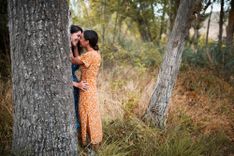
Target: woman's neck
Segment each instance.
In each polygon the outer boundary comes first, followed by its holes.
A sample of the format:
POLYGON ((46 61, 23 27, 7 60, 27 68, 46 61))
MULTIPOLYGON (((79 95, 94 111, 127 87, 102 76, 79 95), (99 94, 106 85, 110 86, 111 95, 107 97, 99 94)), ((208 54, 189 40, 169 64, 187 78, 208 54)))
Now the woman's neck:
POLYGON ((86 49, 87 52, 92 51, 93 51, 95 50, 91 47, 89 45, 86 49))

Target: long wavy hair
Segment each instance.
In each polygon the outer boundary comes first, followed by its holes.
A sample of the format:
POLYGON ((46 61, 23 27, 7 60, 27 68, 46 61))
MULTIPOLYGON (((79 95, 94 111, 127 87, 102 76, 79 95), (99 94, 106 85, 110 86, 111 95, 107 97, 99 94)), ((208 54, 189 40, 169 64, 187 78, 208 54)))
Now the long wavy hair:
MULTIPOLYGON (((70 34, 76 33, 80 31, 83 33, 83 30, 80 26, 76 25, 71 25, 70 30, 70 34)), ((79 54, 81 54, 83 52, 83 48, 81 46, 79 41, 77 44, 79 54)), ((73 56, 74 54, 74 46, 70 47, 72 48, 73 56)))

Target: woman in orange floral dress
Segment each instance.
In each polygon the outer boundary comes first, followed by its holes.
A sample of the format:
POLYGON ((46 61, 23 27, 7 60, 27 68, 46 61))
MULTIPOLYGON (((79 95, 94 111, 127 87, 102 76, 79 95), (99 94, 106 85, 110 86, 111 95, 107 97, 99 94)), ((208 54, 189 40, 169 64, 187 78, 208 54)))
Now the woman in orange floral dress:
MULTIPOLYGON (((87 82, 89 87, 86 91, 81 91, 80 94, 79 106, 79 110, 81 129, 81 137, 82 143, 83 145, 87 145, 87 137, 90 141, 91 145, 95 148, 97 147, 99 143, 101 143, 103 135, 102 128, 101 118, 98 104, 97 89, 96 85, 97 86, 96 82, 98 71, 100 66, 101 58, 99 53, 97 44, 98 40, 98 36, 96 32, 92 30, 85 30, 81 36, 80 41, 81 46, 86 49, 86 52, 79 57, 74 58, 71 54, 70 56, 72 63, 80 64, 81 66, 81 80, 87 82)), ((78 84, 75 82, 72 83, 75 87, 78 84)))

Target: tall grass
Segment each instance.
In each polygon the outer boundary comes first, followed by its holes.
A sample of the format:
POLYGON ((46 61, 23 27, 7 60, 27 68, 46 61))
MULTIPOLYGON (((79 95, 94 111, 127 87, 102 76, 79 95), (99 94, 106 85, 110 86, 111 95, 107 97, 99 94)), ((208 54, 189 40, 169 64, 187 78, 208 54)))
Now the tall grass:
MULTIPOLYGON (((100 108, 103 119, 104 139, 98 155, 103 156, 132 156, 148 156, 155 155, 164 156, 213 155, 229 155, 234 154, 234 147, 233 143, 234 137, 233 129, 234 125, 233 98, 234 91, 233 86, 218 74, 214 74, 214 69, 207 66, 205 59, 202 60, 199 52, 195 53, 189 52, 184 55, 182 68, 177 80, 169 105, 169 110, 166 128, 162 130, 145 124, 140 118, 146 109, 155 84, 159 66, 162 59, 162 52, 159 48, 154 51, 155 47, 150 44, 145 44, 141 48, 135 47, 129 43, 128 48, 116 44, 112 47, 105 47, 103 54, 105 61, 100 72, 98 79, 99 98, 100 108), (113 48, 116 52, 108 53, 108 50, 113 52, 113 48), (106 67, 111 64, 111 68, 106 67)), ((12 104, 11 81, 0 81, 0 155, 9 155, 12 136, 12 104)), ((85 149, 81 149, 80 155, 86 155, 85 149)))
POLYGON ((11 87, 11 83, 10 81, 6 81, 0 80, 0 151, 1 155, 8 155, 11 147, 12 133, 13 120, 12 113, 12 96, 11 87))
POLYGON ((135 155, 148 156, 152 155, 171 156, 186 156, 190 155, 194 156, 201 155, 226 155, 232 153, 234 147, 232 143, 224 133, 220 132, 208 134, 200 134, 196 137, 193 136, 193 133, 189 132, 187 125, 181 125, 169 128, 165 130, 160 130, 146 125, 141 121, 138 118, 132 117, 131 118, 122 120, 116 120, 104 124, 105 140, 99 152, 99 155, 107 156, 110 155, 135 155), (179 127, 181 126, 186 126, 186 129, 179 127))
POLYGON ((106 96, 100 96, 101 100, 100 105, 105 108, 104 119, 104 127, 105 137, 104 142, 99 152, 99 155, 107 156, 108 155, 164 155, 168 156, 173 155, 227 155, 234 153, 233 136, 232 128, 233 124, 232 96, 234 92, 233 86, 218 77, 214 75, 212 71, 205 69, 199 69, 187 68, 183 71, 179 75, 170 104, 170 109, 168 117, 167 127, 164 131, 147 125, 142 121, 140 117, 146 109, 154 84, 156 78, 157 68, 153 71, 146 70, 140 72, 143 68, 127 66, 118 66, 110 70, 106 69, 99 77, 99 88, 102 94, 106 96))

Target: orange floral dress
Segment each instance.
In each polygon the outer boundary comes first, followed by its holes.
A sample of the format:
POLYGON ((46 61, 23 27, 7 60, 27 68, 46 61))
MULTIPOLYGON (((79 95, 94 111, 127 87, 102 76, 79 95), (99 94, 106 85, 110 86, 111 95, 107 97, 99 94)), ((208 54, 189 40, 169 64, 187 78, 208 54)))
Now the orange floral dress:
POLYGON ((80 91, 79 107, 79 111, 81 128, 81 136, 82 142, 85 146, 87 143, 87 135, 88 133, 91 144, 96 144, 101 142, 103 136, 101 118, 98 103, 97 91, 96 82, 98 71, 100 66, 101 58, 99 52, 95 51, 89 51, 80 56, 80 60, 84 63, 81 66, 81 74, 82 72, 81 79, 82 81, 86 81, 88 83, 89 87, 87 91, 80 91))

